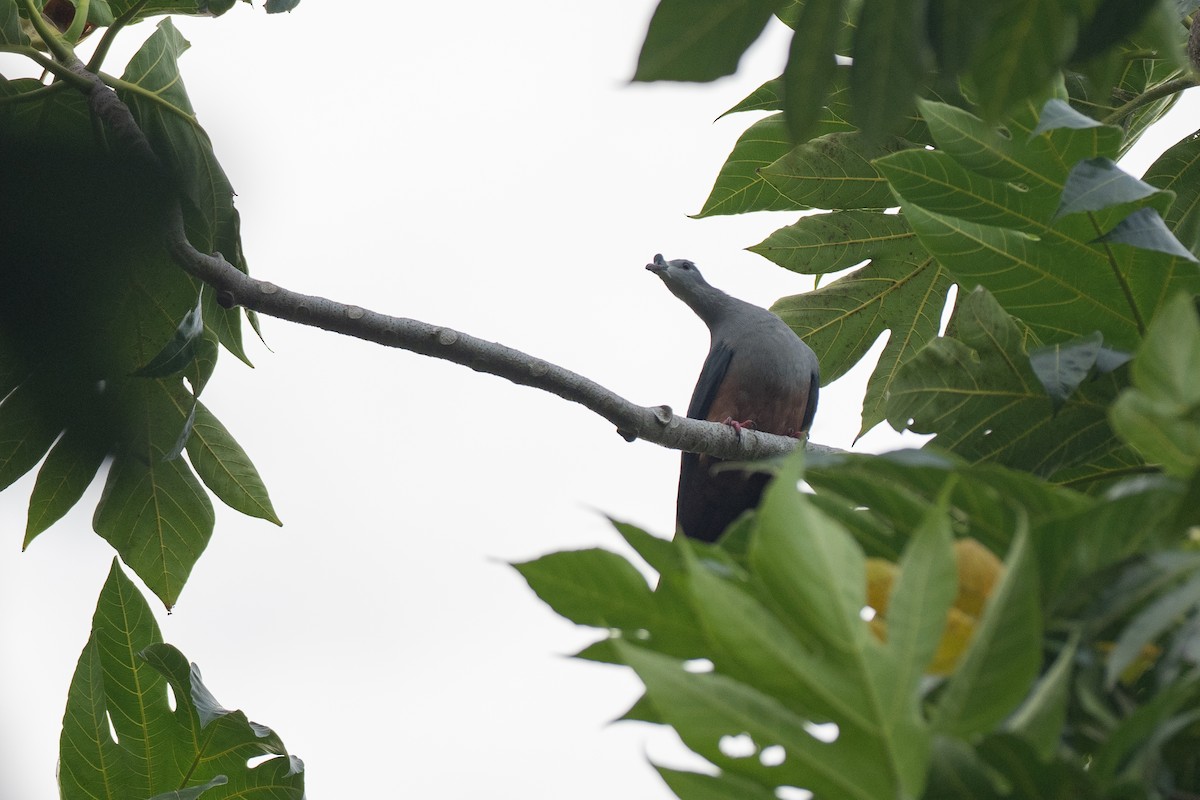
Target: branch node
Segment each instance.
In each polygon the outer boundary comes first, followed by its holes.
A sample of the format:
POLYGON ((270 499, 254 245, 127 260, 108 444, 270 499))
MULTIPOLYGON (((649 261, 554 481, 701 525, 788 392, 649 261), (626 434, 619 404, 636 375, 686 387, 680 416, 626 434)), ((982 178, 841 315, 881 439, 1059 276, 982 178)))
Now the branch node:
POLYGON ((651 410, 656 420, 661 424, 665 426, 670 424, 674 417, 673 411, 669 405, 660 405, 652 408, 651 410))
POLYGON ((544 361, 540 360, 536 360, 529 365, 530 374, 536 377, 541 377, 547 374, 549 370, 549 365, 544 361))
POLYGON ((345 312, 348 318, 354 320, 358 320, 363 318, 365 314, 365 310, 361 307, 354 305, 348 305, 345 312))
POLYGON ((233 293, 228 290, 221 290, 216 293, 216 301, 221 308, 230 309, 237 305, 236 299, 233 293))
POLYGON ((629 429, 621 428, 617 428, 617 433, 627 442, 633 442, 639 437, 636 431, 629 429))
POLYGON ((263 281, 259 283, 259 288, 261 293, 269 295, 277 293, 279 290, 278 286, 270 282, 263 281))
POLYGON ((449 346, 455 344, 458 340, 458 333, 454 330, 443 328, 438 331, 436 335, 436 339, 438 343, 445 346, 449 346))

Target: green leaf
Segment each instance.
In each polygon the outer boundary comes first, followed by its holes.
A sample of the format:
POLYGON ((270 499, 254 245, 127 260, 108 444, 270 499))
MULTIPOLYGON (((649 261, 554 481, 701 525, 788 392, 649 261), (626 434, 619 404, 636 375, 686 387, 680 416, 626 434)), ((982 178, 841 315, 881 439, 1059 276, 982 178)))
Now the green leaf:
MULTIPOLYGON (((1130 203, 1162 194, 1161 190, 1125 172, 1108 158, 1093 158, 1081 161, 1074 165, 1068 175, 1062 193, 1062 199, 1055 216, 1105 209, 1112 206, 1130 203)), ((1164 207, 1169 204, 1169 197, 1163 197, 1164 207)))
POLYGON ((249 723, 242 711, 230 712, 220 707, 200 681, 199 671, 174 648, 161 643, 161 635, 148 604, 114 561, 108 578, 100 595, 89 638, 72 679, 60 744, 59 783, 63 800, 123 800, 134 797, 175 800, 257 797, 285 800, 302 800, 304 785, 303 763, 288 754, 278 736, 265 726, 249 723), (249 769, 246 760, 264 755, 281 756, 249 769), (168 683, 174 698, 174 711, 168 703, 168 683))
POLYGON ((1098 239, 1103 242, 1123 244, 1142 249, 1164 254, 1200 264, 1200 259, 1195 256, 1174 237, 1158 212, 1151 208, 1142 208, 1130 214, 1115 227, 1098 239))
POLYGON ((932 721, 936 731, 963 737, 989 730, 1008 715, 1027 693, 1037 675, 1041 660, 1042 621, 1037 592, 1036 565, 1032 558, 1027 528, 1023 525, 1016 533, 1005 563, 1004 573, 994 588, 967 651, 936 701, 932 721))
POLYGON ((97 533, 106 539, 154 593, 170 608, 176 601, 189 573, 208 542, 215 522, 211 501, 183 458, 170 458, 187 426, 194 401, 177 380, 132 379, 122 388, 118 402, 129 409, 138 423, 117 450, 92 524, 97 533))
POLYGON ((1033 349, 1029 354, 1030 366, 1057 409, 1065 403, 1088 376, 1096 364, 1104 338, 1098 331, 1088 336, 1033 349))
POLYGON ((1200 130, 1187 136, 1167 150, 1150 166, 1144 177, 1145 181, 1165 191, 1174 192, 1177 198, 1164 215, 1164 221, 1180 242, 1194 254, 1200 254, 1200 130))
MULTIPOLYGON (((1129 212, 1128 203, 1083 215, 1054 216, 1067 180, 1068 166, 1080 160, 1113 153, 1120 143, 1119 131, 1109 126, 1098 126, 1051 101, 1042 114, 1042 125, 1052 125, 1036 136, 1026 136, 1033 118, 1027 114, 1009 121, 1007 136, 961 110, 925 101, 919 103, 940 152, 918 150, 878 161, 877 165, 892 182, 904 212, 923 245, 966 289, 983 284, 1008 312, 1020 318, 1043 341, 1060 341, 1099 330, 1112 347, 1132 349, 1140 339, 1143 324, 1176 289, 1200 291, 1200 272, 1185 258, 1140 248, 1113 247, 1098 237, 1129 212), (1049 114, 1058 114, 1058 122, 1046 123, 1049 114)), ((1157 193, 1137 202, 1159 202, 1157 193)))
POLYGON ((201 302, 198 297, 196 306, 184 315, 170 341, 142 367, 134 371, 133 375, 140 377, 166 377, 182 370, 191 364, 196 357, 204 339, 205 329, 201 302))
POLYGON ((52 419, 47 419, 46 407, 30 382, 26 382, 12 391, 0 404, 0 490, 6 488, 33 468, 47 452, 61 431, 61 424, 52 419))
POLYGON ((915 146, 908 141, 895 137, 872 143, 857 132, 827 134, 796 147, 773 163, 759 169, 761 176, 782 195, 800 208, 846 209, 886 208, 895 204, 886 180, 872 164, 876 158, 915 146))
POLYGON ((731 114, 749 111, 782 111, 782 78, 775 78, 761 85, 745 98, 720 115, 719 119, 731 114))
POLYGON ((1193 299, 1182 292, 1175 296, 1151 323, 1144 342, 1133 362, 1132 373, 1133 388, 1122 393, 1113 407, 1111 414, 1113 425, 1120 435, 1150 460, 1160 462, 1168 473, 1183 477, 1192 473, 1200 463, 1200 325, 1193 299))
POLYGON ((928 43, 925 36, 925 0, 865 0, 859 13, 854 40, 854 56, 850 84, 855 120, 859 128, 869 136, 877 139, 900 130, 902 119, 912 111, 914 98, 932 65, 928 43))
POLYGON ((599 548, 579 551, 553 553, 531 561, 513 564, 540 599, 561 615, 577 624, 595 627, 644 627, 652 605, 651 591, 640 573, 622 557, 599 548))
MULTIPOLYGON (((213 152, 207 135, 197 122, 178 67, 178 59, 190 46, 169 19, 164 19, 131 60, 122 78, 159 98, 157 102, 148 101, 141 93, 117 90, 159 155, 179 182, 186 200, 184 211, 188 239, 201 252, 220 252, 232 265, 245 272, 246 266, 241 248, 238 216, 233 204, 233 189, 213 152)), ((207 287, 201 292, 206 324, 214 329, 223 345, 240 359, 249 363, 242 347, 238 310, 221 308, 207 287)))
POLYGON ((33 539, 65 515, 80 499, 102 465, 108 449, 103 442, 97 442, 91 437, 69 429, 52 448, 38 473, 30 500, 23 549, 29 546, 33 539))
POLYGON ((757 782, 727 773, 715 775, 674 770, 655 764, 655 768, 673 793, 682 800, 779 800, 774 791, 757 782))
POLYGON ((266 487, 249 457, 220 421, 200 402, 196 401, 194 408, 195 417, 187 444, 188 457, 200 478, 209 489, 228 506, 247 515, 267 520, 278 525, 282 524, 274 511, 266 487))
POLYGON ((996 776, 970 745, 960 739, 944 736, 935 736, 929 783, 925 797, 940 800, 1001 800, 1002 796, 996 784, 996 776))
POLYGON ((1120 387, 1116 374, 1103 375, 1085 385, 1055 414, 1051 401, 1029 364, 1021 330, 986 291, 978 290, 958 299, 955 338, 937 338, 904 365, 893 383, 887 409, 892 426, 937 435, 928 445, 950 450, 972 462, 991 461, 1045 475, 1108 452, 1119 445, 1107 421, 1107 407, 1120 387))
POLYGON ((1040 759, 1032 745, 1015 735, 1002 733, 986 736, 977 748, 992 775, 1001 778, 1012 790, 1007 797, 1019 797, 1023 800, 1063 800, 1104 796, 1090 776, 1074 760, 1040 759))
POLYGON ((149 800, 195 800, 211 789, 228 784, 228 778, 223 775, 218 775, 213 778, 204 784, 187 789, 171 791, 157 795, 149 800))
POLYGON ((1072 684, 1071 679, 1079 639, 1078 634, 1073 634, 1051 666, 1039 679, 1033 690, 1021 705, 1005 723, 1006 729, 1020 736, 1035 749, 1038 758, 1044 761, 1050 761, 1059 749, 1067 714, 1072 684))
POLYGON ((29 45, 29 40, 22 30, 20 17, 16 0, 0 0, 0 45, 29 45))
POLYGON ((124 560, 169 609, 174 606, 192 568, 207 545, 215 522, 212 506, 200 483, 181 459, 145 463, 134 457, 119 457, 113 461, 93 523, 96 532, 111 544, 124 560))
POLYGON ((803 206, 786 198, 766 181, 760 172, 761 168, 773 163, 790 151, 792 146, 782 114, 775 114, 756 122, 742 134, 723 166, 709 195, 697 217, 742 213, 757 210, 797 210, 803 206))
POLYGON ((1098 55, 1111 48, 1141 26, 1151 11, 1157 6, 1162 5, 1158 0, 1100 0, 1093 13, 1079 33, 1076 49, 1072 56, 1072 60, 1082 60, 1098 55))
POLYGON ((805 217, 793 225, 775 231, 765 240, 749 249, 780 265, 803 274, 827 274, 869 261, 866 265, 814 291, 779 299, 771 308, 816 352, 825 383, 834 381, 856 364, 885 331, 892 331, 868 383, 863 408, 860 436, 885 418, 885 402, 901 366, 936 336, 951 279, 919 243, 902 215, 880 214, 861 211, 844 211, 805 217))
POLYGON ((867 632, 858 615, 865 604, 865 561, 861 549, 845 531, 817 510, 796 491, 796 484, 800 477, 800 462, 794 456, 767 487, 758 511, 758 530, 752 542, 750 561, 756 574, 775 603, 780 614, 793 625, 802 643, 838 651, 862 647, 867 632))
POLYGON ((809 733, 807 720, 780 706, 774 699, 720 674, 687 672, 678 661, 620 642, 616 643, 623 660, 633 667, 647 688, 647 695, 688 747, 723 770, 768 787, 784 785, 808 787, 819 796, 861 799, 895 796, 900 789, 887 769, 855 769, 854 749, 840 736, 835 743, 822 742, 809 733), (754 745, 748 756, 731 756, 722 751, 722 741, 733 731, 740 732, 754 745), (759 757, 765 747, 780 746, 785 755, 781 764, 766 766, 759 757))
POLYGON ((634 81, 674 80, 683 81, 710 81, 735 72, 743 52, 757 39, 780 4, 780 0, 660 0, 650 23, 639 57, 634 81))
MULTIPOLYGON (((907 546, 900 564, 899 576, 892 590, 887 609, 887 649, 894 654, 894 671, 891 677, 893 691, 884 696, 886 700, 905 706, 912 706, 912 698, 916 697, 922 676, 933 658, 945 629, 947 612, 955 598, 958 580, 949 521, 944 499, 936 505, 931 505, 907 546)), ((894 718, 917 713, 914 707, 905 707, 885 716, 894 718)))
POLYGON ((59 784, 63 800, 88 800, 98 797, 115 800, 131 797, 147 797, 177 787, 161 769, 171 762, 171 714, 167 707, 166 682, 135 654, 145 646, 162 638, 149 607, 130 580, 122 573, 115 560, 99 597, 92 623, 92 631, 72 678, 60 742, 59 784), (110 736, 110 722, 117 735, 116 741, 110 736))
POLYGON ((1200 605, 1200 574, 1181 584, 1164 592, 1149 605, 1134 616, 1122 630, 1105 664, 1105 684, 1110 689, 1114 686, 1128 667, 1143 656, 1143 649, 1157 640, 1169 631, 1178 627, 1182 619, 1195 614, 1200 605))
POLYGON ((788 60, 782 78, 782 97, 788 131, 793 142, 806 141, 818 127, 827 96, 834 84, 837 71, 835 51, 837 37, 842 21, 842 0, 804 3, 789 46, 788 60))
POLYGON ((1075 48, 1077 22, 1066 5, 1058 0, 1007 0, 995 17, 973 55, 970 75, 978 92, 978 102, 985 119, 996 120, 1019 103, 1043 91, 1075 48))

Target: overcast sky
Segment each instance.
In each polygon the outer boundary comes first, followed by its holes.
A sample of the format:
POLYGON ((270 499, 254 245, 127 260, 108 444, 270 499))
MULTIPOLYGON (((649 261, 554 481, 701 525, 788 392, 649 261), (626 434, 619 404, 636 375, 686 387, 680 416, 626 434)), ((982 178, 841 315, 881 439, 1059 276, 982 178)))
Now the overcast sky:
MULTIPOLYGON (((602 514, 623 518, 664 536, 671 532, 679 455, 645 443, 626 444, 600 417, 554 397, 456 366, 265 318, 267 348, 251 340, 252 371, 226 355, 203 398, 252 456, 270 489, 283 529, 218 508, 217 530, 172 615, 157 614, 166 639, 199 664, 217 699, 274 728, 307 765, 310 797, 664 798, 669 796, 646 758, 688 764, 668 734, 641 724, 606 725, 637 698, 638 684, 629 671, 561 658, 597 637, 554 616, 506 564, 561 549, 601 546, 624 551, 602 514)), ((706 329, 642 267, 656 253, 696 260, 712 283, 763 306, 812 284, 742 250, 795 217, 784 213, 693 221, 729 149, 752 117, 713 118, 780 70, 786 41, 775 31, 745 57, 739 77, 704 86, 627 84, 654 2, 402 4, 372 0, 347 6, 307 0, 294 14, 271 17, 241 6, 221 19, 176 19, 193 48, 182 60, 187 90, 239 195, 245 247, 253 274, 283 285, 497 340, 587 375, 637 403, 685 408, 708 343, 706 329)), ((99 483, 69 516, 19 553, 32 475, 0 495, 0 642, 0 800, 51 800, 65 694, 113 553, 90 529, 99 483)), ((823 390, 813 440, 851 448, 866 372, 860 371, 823 390)), ((1143 149, 1132 172, 1194 128, 1200 105, 1193 96, 1163 139, 1143 149)), ((128 30, 107 64, 111 73, 152 29, 153 21, 128 30)), ((895 448, 902 439, 884 427, 854 446, 868 452, 895 448)))

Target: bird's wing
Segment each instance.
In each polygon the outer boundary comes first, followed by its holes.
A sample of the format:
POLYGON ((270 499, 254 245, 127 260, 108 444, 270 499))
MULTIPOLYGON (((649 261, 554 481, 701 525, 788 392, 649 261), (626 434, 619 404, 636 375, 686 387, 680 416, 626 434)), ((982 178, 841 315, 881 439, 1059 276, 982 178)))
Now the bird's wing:
POLYGON ((805 408, 802 423, 798 432, 803 432, 807 433, 810 429, 816 413, 820 384, 819 371, 814 367, 811 374, 810 384, 805 403, 805 408))
POLYGON ((733 349, 725 342, 715 342, 712 347, 704 363, 688 408, 687 417, 695 419, 705 419, 728 371, 733 355, 733 349))

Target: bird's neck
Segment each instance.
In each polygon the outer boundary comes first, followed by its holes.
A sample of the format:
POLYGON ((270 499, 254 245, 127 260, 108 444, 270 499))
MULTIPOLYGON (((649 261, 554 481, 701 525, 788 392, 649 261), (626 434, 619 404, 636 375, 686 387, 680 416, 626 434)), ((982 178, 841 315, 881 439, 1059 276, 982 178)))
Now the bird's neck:
POLYGON ((698 286, 691 292, 681 298, 705 323, 711 331, 720 319, 727 318, 729 311, 745 303, 710 285, 698 286))

